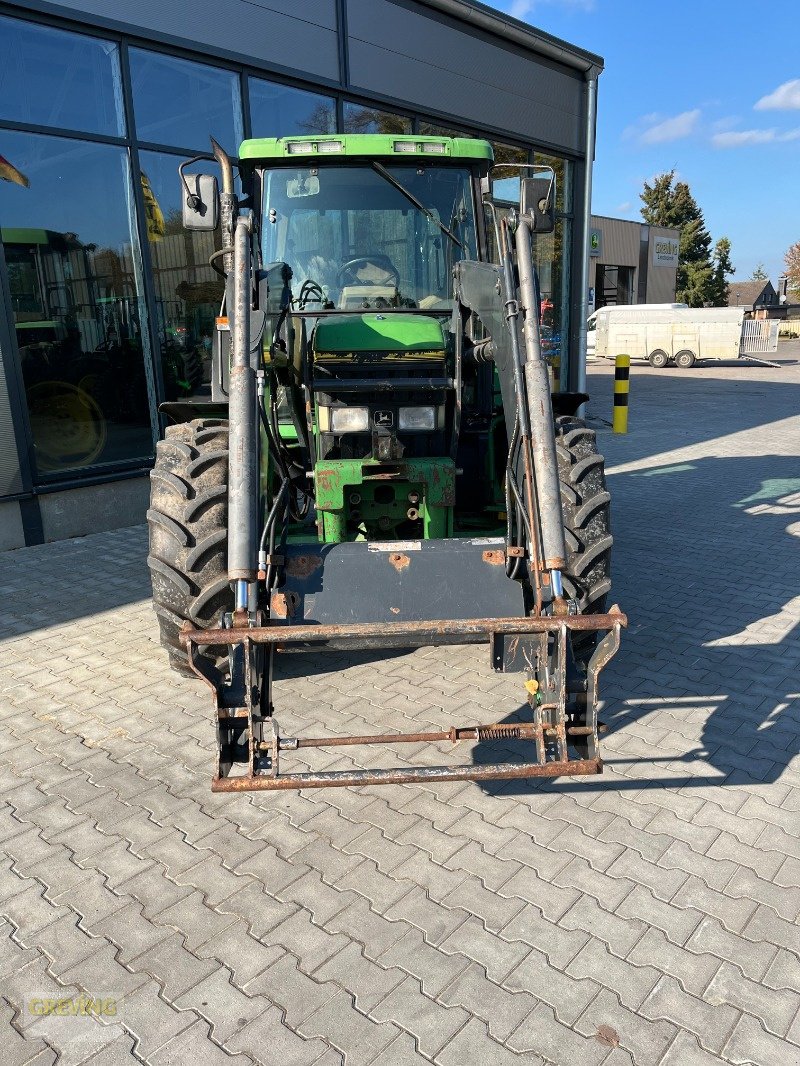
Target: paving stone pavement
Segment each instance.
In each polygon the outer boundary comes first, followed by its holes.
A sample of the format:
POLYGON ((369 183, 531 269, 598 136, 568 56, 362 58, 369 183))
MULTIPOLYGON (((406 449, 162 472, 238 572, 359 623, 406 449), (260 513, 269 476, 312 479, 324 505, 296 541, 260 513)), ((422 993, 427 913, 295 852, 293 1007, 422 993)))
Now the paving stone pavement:
MULTIPOLYGON (((603 675, 606 773, 596 780, 346 789, 222 797, 209 794, 213 741, 209 701, 201 685, 169 673, 147 598, 146 535, 141 526, 0 556, 3 640, 0 644, 0 917, 3 1063, 259 1063, 304 1066, 555 1064, 562 1066, 704 1066, 715 1063, 791 1066, 800 1062, 800 800, 799 721, 800 347, 786 345, 780 369, 717 366, 685 372, 633 368, 629 436, 610 436, 610 368, 591 367, 592 413, 608 461, 616 537, 615 596, 632 620, 619 655, 603 675), (47 1001, 79 1004, 95 1000, 89 1014, 44 1013, 47 1001)), ((488 674, 484 649, 439 648, 378 658, 367 653, 285 657, 275 695, 283 732, 376 731, 500 717, 521 703, 519 677, 488 674)), ((317 765, 348 765, 336 752, 317 765)), ((367 749, 363 766, 382 761, 367 749)))

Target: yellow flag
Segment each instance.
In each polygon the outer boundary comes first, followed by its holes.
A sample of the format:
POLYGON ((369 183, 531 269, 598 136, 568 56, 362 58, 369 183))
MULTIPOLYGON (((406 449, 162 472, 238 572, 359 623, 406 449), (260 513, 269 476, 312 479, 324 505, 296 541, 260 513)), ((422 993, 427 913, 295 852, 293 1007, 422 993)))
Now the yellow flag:
POLYGON ((142 170, 141 179, 147 226, 148 239, 152 242, 159 242, 165 236, 165 223, 163 213, 153 192, 146 174, 142 170))
POLYGON ((0 178, 27 188, 31 185, 28 178, 8 161, 4 156, 0 155, 0 178))

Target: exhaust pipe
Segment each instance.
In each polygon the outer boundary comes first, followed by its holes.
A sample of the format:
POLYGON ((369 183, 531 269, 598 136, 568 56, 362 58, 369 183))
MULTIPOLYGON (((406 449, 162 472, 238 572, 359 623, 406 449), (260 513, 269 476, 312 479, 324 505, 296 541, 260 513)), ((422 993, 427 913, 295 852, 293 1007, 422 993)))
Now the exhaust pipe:
POLYGON ((223 255, 223 267, 226 274, 230 274, 233 263, 234 224, 237 204, 234 188, 233 167, 229 156, 212 136, 211 143, 213 154, 221 169, 222 185, 220 195, 220 212, 222 235, 222 247, 226 250, 223 255))

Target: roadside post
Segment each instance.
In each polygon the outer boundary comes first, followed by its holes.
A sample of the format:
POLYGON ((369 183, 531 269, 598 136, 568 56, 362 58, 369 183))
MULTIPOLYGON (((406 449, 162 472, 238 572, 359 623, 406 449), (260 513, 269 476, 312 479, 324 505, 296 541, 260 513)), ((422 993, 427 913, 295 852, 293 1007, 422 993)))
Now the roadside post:
POLYGON ((628 430, 628 415, 630 356, 626 354, 618 354, 615 359, 614 401, 613 418, 613 434, 626 434, 628 430))

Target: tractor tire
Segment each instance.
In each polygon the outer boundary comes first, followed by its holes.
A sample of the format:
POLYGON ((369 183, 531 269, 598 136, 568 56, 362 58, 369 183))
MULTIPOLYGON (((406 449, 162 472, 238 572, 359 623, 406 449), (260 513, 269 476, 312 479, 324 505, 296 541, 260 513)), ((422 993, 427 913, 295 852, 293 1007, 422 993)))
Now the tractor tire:
POLYGON ((683 350, 675 355, 675 363, 678 368, 683 369, 690 369, 696 364, 696 356, 691 350, 683 350))
POLYGON ((657 349, 650 353, 648 360, 651 367, 658 369, 663 369, 668 365, 669 357, 666 352, 660 349, 657 349))
MULTIPOLYGON (((201 629, 219 625, 223 612, 233 610, 233 597, 227 574, 228 422, 220 419, 199 419, 191 422, 168 427, 165 438, 157 444, 155 465, 151 473, 151 506, 147 513, 149 532, 148 564, 151 576, 154 609, 159 621, 161 646, 167 651, 172 668, 185 675, 194 676, 178 636, 185 621, 201 629)), ((227 649, 209 646, 202 653, 224 672, 227 668, 227 649)))
MULTIPOLYGON (((576 601, 580 614, 600 614, 606 611, 608 594, 611 588, 611 551, 613 540, 610 530, 610 495, 606 487, 603 456, 597 451, 596 434, 578 417, 557 417, 555 421, 556 446, 567 556, 566 567, 562 575, 565 595, 576 601)), ((586 665, 597 643, 597 633, 586 632, 573 634, 573 650, 578 661, 586 665)))

